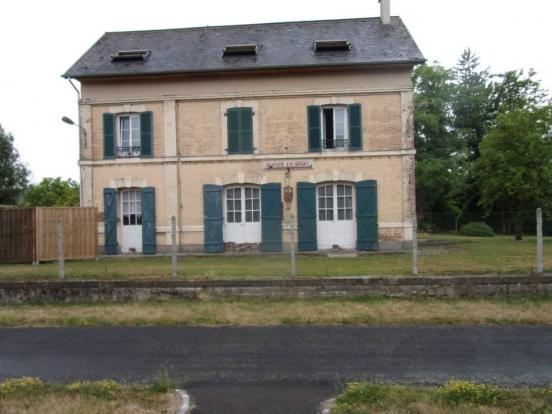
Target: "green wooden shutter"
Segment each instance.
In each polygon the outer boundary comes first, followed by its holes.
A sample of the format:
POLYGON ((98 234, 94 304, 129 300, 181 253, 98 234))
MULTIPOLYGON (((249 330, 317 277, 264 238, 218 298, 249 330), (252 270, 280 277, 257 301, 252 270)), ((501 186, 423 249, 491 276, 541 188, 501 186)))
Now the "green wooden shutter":
POLYGON ((111 113, 103 113, 103 128, 104 138, 103 143, 104 155, 104 159, 111 159, 115 158, 115 115, 111 113))
POLYGON ((148 111, 140 113, 140 137, 141 153, 141 157, 152 157, 152 141, 153 137, 152 132, 152 112, 148 111))
POLYGON ((307 107, 308 129, 308 140, 309 152, 320 152, 321 150, 321 107, 316 105, 311 105, 307 107))
POLYGON ((252 108, 248 107, 243 107, 245 108, 240 108, 240 119, 241 141, 241 153, 245 154, 249 154, 253 153, 253 119, 252 121, 253 113, 252 108))
POLYGON ((228 154, 236 154, 240 153, 240 108, 229 108, 227 111, 227 120, 228 142, 228 149, 227 147, 228 154))
POLYGON ((223 220, 222 197, 222 186, 206 184, 203 186, 204 206, 204 246, 205 252, 212 253, 223 252, 224 248, 223 237, 223 220))
POLYGON ((267 184, 261 185, 261 211, 262 239, 261 250, 265 252, 271 252, 282 251, 282 218, 281 195, 281 187, 280 183, 271 183, 267 184))
POLYGON ((306 182, 297 182, 297 207, 298 211, 297 215, 298 219, 298 249, 301 251, 313 251, 317 250, 317 228, 316 223, 317 218, 316 209, 316 193, 314 184, 306 182))
POLYGON ((378 250, 378 226, 377 203, 377 182, 373 179, 356 183, 356 208, 357 230, 357 250, 378 250))
POLYGON ((117 224, 116 191, 114 188, 104 188, 103 195, 104 193, 104 238, 105 254, 118 254, 117 233, 117 224))
POLYGON ((362 150, 362 127, 361 108, 361 104, 352 104, 348 106, 349 133, 349 149, 352 151, 358 151, 362 150))
POLYGON ((144 187, 141 192, 142 223, 142 232, 143 254, 156 254, 156 234, 155 211, 155 192, 153 187, 144 187))

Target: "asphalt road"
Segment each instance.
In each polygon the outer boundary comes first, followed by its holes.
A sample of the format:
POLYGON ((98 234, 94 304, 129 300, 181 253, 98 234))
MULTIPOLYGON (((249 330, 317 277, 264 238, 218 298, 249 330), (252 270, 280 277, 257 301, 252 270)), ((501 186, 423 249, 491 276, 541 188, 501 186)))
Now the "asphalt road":
POLYGON ((393 382, 423 384, 441 383, 453 377, 496 383, 512 386, 548 384, 552 382, 552 327, 524 326, 497 327, 493 326, 419 326, 415 327, 106 327, 88 328, 20 328, 0 329, 0 378, 30 375, 57 381, 111 378, 130 381, 149 381, 164 370, 183 383, 197 401, 199 413, 256 412, 255 406, 244 407, 245 401, 253 403, 256 397, 266 407, 259 412, 306 413, 305 404, 314 409, 320 400, 335 393, 336 386, 352 379, 365 379, 393 382), (304 407, 284 410, 285 396, 289 397, 289 407, 304 407), (275 400, 272 412, 265 405, 275 400))

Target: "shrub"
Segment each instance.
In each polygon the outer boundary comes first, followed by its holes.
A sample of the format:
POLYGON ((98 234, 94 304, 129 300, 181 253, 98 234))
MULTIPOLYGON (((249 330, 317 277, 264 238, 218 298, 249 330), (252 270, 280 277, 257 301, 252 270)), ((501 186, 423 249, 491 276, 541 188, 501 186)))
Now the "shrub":
POLYGON ((118 385, 115 381, 109 380, 104 380, 102 381, 90 381, 76 382, 68 385, 66 389, 70 392, 93 396, 102 399, 106 399, 106 400, 114 398, 118 389, 118 385))
POLYGON ((367 383, 358 383, 354 382, 348 384, 343 394, 337 398, 336 403, 339 408, 343 408, 358 404, 374 404, 383 400, 388 396, 389 388, 382 385, 367 383))
POLYGON ((0 383, 0 398, 5 397, 11 395, 29 395, 34 393, 39 392, 46 386, 40 379, 31 377, 21 377, 23 378, 8 379, 0 383))
POLYGON ((177 384, 171 377, 167 369, 163 369, 159 374, 155 376, 151 385, 150 386, 150 391, 157 393, 165 393, 172 389, 177 388, 177 384))
POLYGON ((437 399, 448 405, 455 406, 462 404, 472 405, 495 406, 505 397, 505 392, 498 387, 484 384, 479 384, 468 381, 450 381, 443 386, 438 388, 436 392, 437 399))
POLYGON ((483 222, 470 222, 470 223, 463 225, 460 229, 459 233, 464 236, 488 237, 493 237, 495 234, 492 228, 483 222))

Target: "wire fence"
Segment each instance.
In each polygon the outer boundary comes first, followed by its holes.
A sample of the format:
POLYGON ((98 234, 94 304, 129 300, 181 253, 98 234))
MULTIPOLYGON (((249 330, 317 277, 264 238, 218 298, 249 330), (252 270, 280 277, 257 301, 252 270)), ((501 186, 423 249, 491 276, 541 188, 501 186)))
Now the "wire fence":
POLYGON ((517 212, 515 216, 502 212, 487 214, 479 212, 467 212, 460 215, 448 214, 418 214, 417 228, 418 232, 417 243, 413 243, 412 273, 441 274, 517 273, 528 274, 540 274, 552 268, 552 260, 549 253, 552 246, 552 240, 545 238, 552 235, 552 220, 539 210, 517 212), (471 226, 470 232, 467 225, 471 223, 484 223, 488 226, 471 226), (464 236, 490 236, 488 237, 462 237, 464 236), (493 237, 493 233, 503 237, 493 237))
MULTIPOLYGON (((516 232, 513 220, 509 213, 502 211, 492 212, 487 214, 482 212, 477 212, 471 211, 457 215, 450 213, 418 213, 418 230, 422 232, 435 233, 458 233, 464 225, 474 222, 483 222, 493 229, 494 232, 499 235, 512 235, 516 232)), ((535 210, 524 210, 519 212, 522 222, 522 233, 526 235, 536 235, 536 215, 535 210)), ((552 236, 552 217, 546 217, 546 213, 543 218, 543 236, 552 236)))

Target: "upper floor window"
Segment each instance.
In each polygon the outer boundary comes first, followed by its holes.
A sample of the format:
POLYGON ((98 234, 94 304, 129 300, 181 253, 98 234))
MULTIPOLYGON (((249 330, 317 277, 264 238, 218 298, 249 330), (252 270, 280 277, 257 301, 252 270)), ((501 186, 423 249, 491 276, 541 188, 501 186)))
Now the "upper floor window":
POLYGON ((139 157, 141 154, 140 129, 140 116, 137 114, 129 114, 127 115, 121 115, 117 117, 118 133, 117 132, 118 137, 116 151, 116 157, 139 157))
POLYGON ((118 157, 152 157, 153 127, 153 114, 149 111, 131 114, 123 114, 103 113, 103 150, 105 159, 112 159, 118 157))
POLYGON ((346 150, 348 146, 347 119, 346 115, 347 111, 347 108, 343 106, 337 107, 323 107, 321 112, 323 129, 322 127, 322 149, 327 150, 346 150))
POLYGON ((228 154, 252 154, 254 149, 253 146, 253 112, 251 107, 242 107, 240 108, 229 108, 227 111, 227 119, 228 145, 227 150, 228 154))
POLYGON ((327 106, 311 105, 307 107, 308 133, 308 146, 310 152, 331 151, 342 150, 357 151, 362 149, 362 137, 361 108, 361 104, 351 104, 349 105, 339 105, 327 106))

